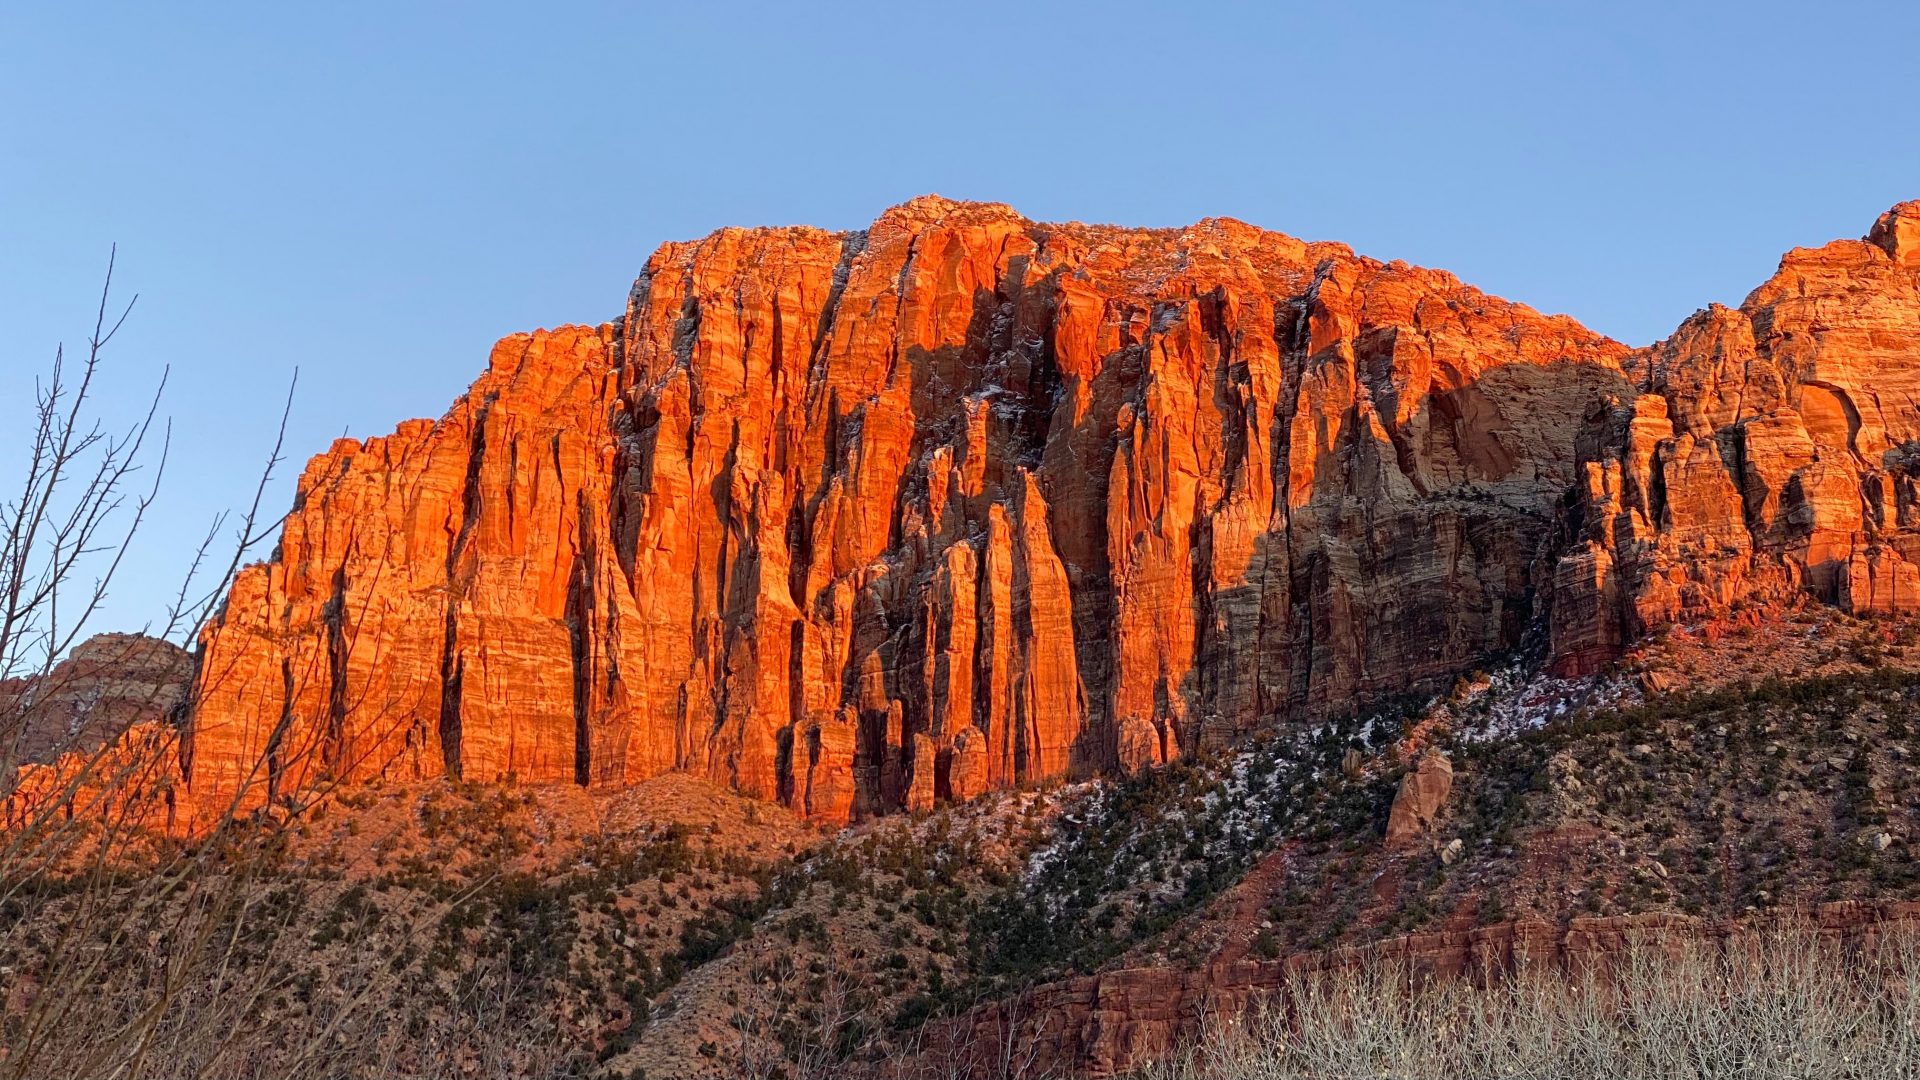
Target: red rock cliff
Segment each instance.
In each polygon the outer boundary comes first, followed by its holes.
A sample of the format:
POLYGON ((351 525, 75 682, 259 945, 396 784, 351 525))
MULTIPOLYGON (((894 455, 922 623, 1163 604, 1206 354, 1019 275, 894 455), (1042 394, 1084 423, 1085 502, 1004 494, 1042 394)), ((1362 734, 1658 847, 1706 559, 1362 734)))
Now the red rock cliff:
POLYGON ((1813 587, 1856 607, 1906 604, 1920 594, 1902 529, 1920 511, 1903 446, 1920 425, 1920 326, 1914 207, 1893 211, 1868 239, 1795 254, 1740 310, 1702 312, 1669 341, 1640 352, 1431 272, 1216 219, 1177 231, 1036 224, 1003 207, 924 197, 887 212, 867 230, 731 229, 654 254, 614 323, 509 338, 450 413, 313 459, 274 559, 246 571, 203 640, 197 702, 182 756, 195 798, 276 795, 321 774, 615 783, 687 769, 830 821, 968 795, 1029 778, 1130 768, 1462 669, 1547 621, 1563 663, 1591 665, 1641 628, 1758 588, 1813 587))
POLYGON ((1920 202, 1909 202, 1882 216, 1865 239, 1788 252, 1775 275, 1735 310, 1715 306, 1688 319, 1671 338, 1634 354, 1625 364, 1636 391, 1597 408, 1583 443, 1568 548, 1554 569, 1553 647, 1564 668, 1587 670, 1651 627, 1720 610, 1744 598, 1776 599, 1801 589, 1856 613, 1920 609, 1920 352, 1920 202))

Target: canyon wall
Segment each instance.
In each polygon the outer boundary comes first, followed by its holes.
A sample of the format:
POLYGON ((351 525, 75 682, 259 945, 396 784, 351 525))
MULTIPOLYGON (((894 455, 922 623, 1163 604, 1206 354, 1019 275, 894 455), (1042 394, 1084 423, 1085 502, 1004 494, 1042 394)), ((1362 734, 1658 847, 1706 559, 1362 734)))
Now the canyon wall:
POLYGON ((201 642, 200 678, 182 760, 195 801, 273 798, 323 776, 613 783, 684 769, 835 822, 1034 779, 1130 769, 1442 676, 1519 643, 1545 610, 1539 564, 1580 467, 1577 445, 1597 404, 1632 396, 1630 351, 1573 323, 1484 295, 1443 273, 1375 261, 1222 219, 1172 231, 1036 224, 1003 207, 923 197, 889 211, 866 230, 730 229, 655 253, 615 322, 507 338, 464 398, 440 422, 412 421, 385 438, 341 442, 307 466, 279 551, 245 572, 201 642))
POLYGON ((307 465, 278 550, 240 575, 222 612, 203 632, 176 765, 190 816, 282 799, 319 781, 379 778, 615 784, 685 770, 835 823, 1026 781, 1124 771, 1443 680, 1498 653, 1537 646, 1566 673, 1591 672, 1658 625, 1806 592, 1854 611, 1910 610, 1920 595, 1920 203, 1895 207, 1863 239, 1792 252, 1741 308, 1700 311, 1671 338, 1639 351, 1427 271, 1216 219, 1175 231, 1032 223, 1004 207, 924 197, 887 211, 868 230, 730 229, 655 253, 612 323, 511 336, 449 413, 364 442, 343 440, 307 465))

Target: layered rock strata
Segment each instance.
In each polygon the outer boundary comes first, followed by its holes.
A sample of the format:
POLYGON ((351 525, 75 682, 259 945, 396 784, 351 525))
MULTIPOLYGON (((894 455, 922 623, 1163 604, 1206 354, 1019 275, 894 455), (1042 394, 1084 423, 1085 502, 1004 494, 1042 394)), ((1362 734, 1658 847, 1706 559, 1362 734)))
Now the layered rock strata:
MULTIPOLYGON (((1320 973, 1382 963, 1403 965, 1415 979, 1460 979, 1483 985, 1520 970, 1544 969, 1604 977, 1640 950, 1696 948, 1715 950, 1749 947, 1784 927, 1855 948, 1878 937, 1909 933, 1920 920, 1920 904, 1903 901, 1840 901, 1743 923, 1667 913, 1574 917, 1561 924, 1533 919, 1399 936, 1370 945, 1299 954, 1278 960, 1241 959, 1195 967, 1122 967, 1037 986, 1021 994, 930 1025, 920 1041, 926 1059, 952 1065, 945 1074, 982 1080, 1007 1074, 994 1049, 1016 1046, 1029 1075, 1126 1076, 1180 1053, 1228 1026, 1252 1020, 1291 986, 1320 973)), ((910 1077, 923 1061, 907 1061, 894 1075, 910 1077)))
POLYGON ((96 635, 74 647, 66 658, 46 671, 0 681, 0 762, 9 767, 21 764, 50 764, 64 755, 92 755, 136 724, 164 724, 183 701, 193 674, 190 655, 170 642, 135 634, 108 633, 96 635))
POLYGON ((259 804, 329 777, 620 784, 686 770, 835 822, 1033 780, 1127 770, 1423 685, 1536 639, 1565 670, 1592 670, 1649 627, 1749 598, 1805 589, 1854 610, 1904 610, 1920 600, 1920 225, 1916 203, 1891 210, 1866 239, 1797 252, 1740 308, 1702 311, 1669 340, 1638 351, 1432 272, 1215 219, 1178 231, 1031 223, 1005 207, 925 197, 892 209, 866 230, 732 229, 656 252, 616 321, 506 338, 481 377, 445 417, 362 442, 345 439, 307 466, 279 550, 241 575, 221 616, 202 633, 194 706, 183 728, 178 766, 195 805, 259 804))
POLYGON ((73 817, 166 827, 186 823, 173 815, 176 789, 183 790, 178 759, 178 728, 193 676, 192 656, 170 642, 136 634, 98 634, 74 647, 67 657, 47 669, 0 681, 0 821, 8 829, 34 832, 34 843, 67 835, 44 827, 73 817))

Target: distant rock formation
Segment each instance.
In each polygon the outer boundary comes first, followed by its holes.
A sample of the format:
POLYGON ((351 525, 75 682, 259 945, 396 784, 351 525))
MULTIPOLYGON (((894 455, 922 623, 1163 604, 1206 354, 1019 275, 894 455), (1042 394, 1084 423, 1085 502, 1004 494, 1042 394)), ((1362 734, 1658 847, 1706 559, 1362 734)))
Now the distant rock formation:
POLYGON ((63 754, 91 754, 123 734, 132 724, 164 722, 184 699, 192 674, 191 656, 167 641, 134 634, 107 633, 94 636, 74 647, 69 656, 40 676, 0 680, 0 734, 10 741, 3 759, 11 764, 50 764, 63 754))
POLYGON ((1390 845, 1419 836, 1429 828, 1445 805, 1452 786, 1453 772, 1451 762, 1443 752, 1430 746, 1419 758, 1415 765, 1405 776, 1393 802, 1386 832, 1386 840, 1390 845))

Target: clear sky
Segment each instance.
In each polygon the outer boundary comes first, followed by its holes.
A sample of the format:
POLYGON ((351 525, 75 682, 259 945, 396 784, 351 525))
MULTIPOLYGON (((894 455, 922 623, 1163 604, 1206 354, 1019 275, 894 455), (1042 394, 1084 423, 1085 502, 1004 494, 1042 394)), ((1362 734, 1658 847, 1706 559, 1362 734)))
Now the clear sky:
POLYGON ((1920 4, 1900 3, 1103 3, 177 4, 15 0, 0 6, 0 482, 17 476, 31 373, 84 337, 110 243, 120 244, 120 285, 141 299, 116 349, 108 415, 127 419, 163 364, 174 370, 164 406, 176 432, 171 474, 145 544, 111 599, 106 622, 135 628, 154 616, 211 515, 249 493, 292 371, 300 370, 286 465, 269 501, 283 510, 299 466, 338 434, 379 435, 407 416, 439 416, 482 367, 491 341, 510 332, 617 315, 631 280, 655 245, 737 223, 856 227, 916 193, 1004 201, 1032 217, 1168 226, 1217 215, 1431 266, 1638 345, 1658 338, 1707 301, 1738 302, 1788 247, 1861 234, 1887 205, 1920 195, 1920 4))

